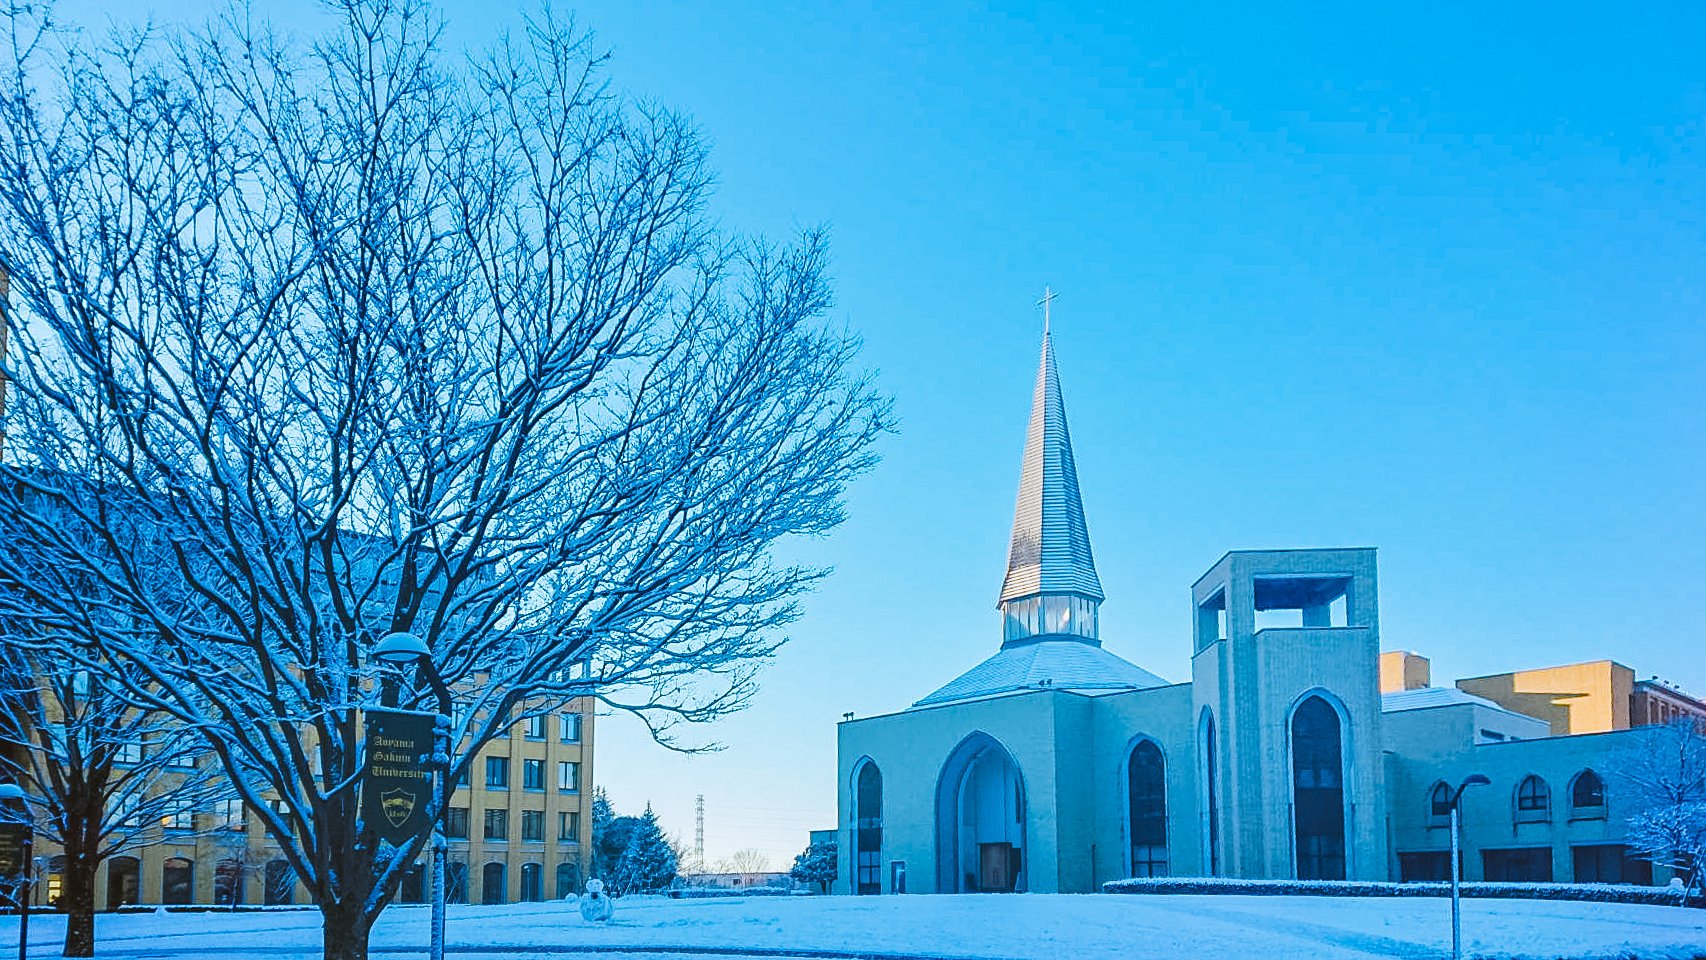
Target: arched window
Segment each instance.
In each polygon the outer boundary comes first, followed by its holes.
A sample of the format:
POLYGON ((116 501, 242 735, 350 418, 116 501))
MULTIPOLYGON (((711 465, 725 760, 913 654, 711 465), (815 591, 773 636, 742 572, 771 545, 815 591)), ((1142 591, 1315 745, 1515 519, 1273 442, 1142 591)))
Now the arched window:
POLYGON ((1217 795, 1217 762, 1216 729, 1212 712, 1206 708, 1202 711, 1198 732, 1202 764, 1205 804, 1204 808, 1206 822, 1203 834, 1207 846, 1206 855, 1210 876, 1219 876, 1221 872, 1220 841, 1217 795))
POLYGON ((186 905, 193 902, 194 880, 194 866, 192 861, 181 857, 172 857, 163 861, 162 870, 161 903, 167 905, 186 905))
POLYGON ((451 860, 446 863, 446 897, 448 903, 469 903, 469 864, 462 860, 451 860))
POLYGON ((232 906, 244 903, 246 894, 246 869, 242 861, 235 858, 226 858, 218 861, 215 866, 214 889, 214 901, 216 905, 232 906))
POLYGON ((1337 711, 1321 696, 1309 696, 1293 712, 1291 726, 1296 862, 1297 879, 1345 879, 1346 873, 1345 814, 1341 723, 1337 711))
POLYGON ((505 865, 500 862, 489 862, 482 867, 482 878, 481 903, 487 905, 503 904, 507 902, 506 878, 505 865))
POLYGON ((1451 788, 1444 781, 1436 783, 1431 789, 1429 793, 1427 817, 1429 827, 1449 827, 1451 804, 1451 788))
POLYGON ((561 899, 579 894, 578 871, 578 865, 570 861, 565 861, 557 864, 555 870, 556 896, 561 899))
POLYGON ((1152 740, 1142 740, 1135 745, 1128 758, 1128 775, 1130 866, 1130 875, 1134 877, 1163 877, 1169 875, 1167 836, 1165 762, 1159 747, 1152 740))
POLYGON ((855 797, 855 863, 854 894, 881 894, 882 802, 882 775, 874 762, 866 761, 860 768, 856 778, 855 797))
POLYGON ((427 901, 425 893, 425 869, 422 863, 415 863, 405 870, 400 880, 397 902, 404 903, 423 903, 427 901))
POLYGON ((544 900, 543 879, 543 869, 541 864, 532 862, 521 865, 521 878, 520 901, 525 902, 538 902, 544 900))
POLYGON ((1532 822, 1545 822, 1550 820, 1550 790, 1545 781, 1537 775, 1527 775, 1518 785, 1516 790, 1515 821, 1519 823, 1532 822))
POLYGON ((1605 817, 1605 802, 1604 783, 1601 777, 1589 768, 1580 772, 1572 782, 1570 791, 1571 805, 1571 816, 1578 819, 1599 818, 1605 817))
POLYGON ((271 906, 276 905, 287 905, 292 903, 297 879, 294 870, 285 859, 275 859, 268 862, 265 868, 264 877, 263 904, 271 906))
POLYGON ((121 856, 111 858, 108 862, 107 893, 106 907, 111 909, 140 902, 140 861, 137 857, 121 856))

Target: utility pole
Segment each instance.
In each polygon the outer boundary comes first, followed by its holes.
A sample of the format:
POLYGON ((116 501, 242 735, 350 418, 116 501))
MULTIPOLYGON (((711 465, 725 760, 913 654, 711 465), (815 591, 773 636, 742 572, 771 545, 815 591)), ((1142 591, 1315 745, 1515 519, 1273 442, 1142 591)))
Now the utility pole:
POLYGON ((704 795, 699 793, 696 797, 695 855, 699 870, 704 872, 707 868, 705 863, 704 844, 704 795))

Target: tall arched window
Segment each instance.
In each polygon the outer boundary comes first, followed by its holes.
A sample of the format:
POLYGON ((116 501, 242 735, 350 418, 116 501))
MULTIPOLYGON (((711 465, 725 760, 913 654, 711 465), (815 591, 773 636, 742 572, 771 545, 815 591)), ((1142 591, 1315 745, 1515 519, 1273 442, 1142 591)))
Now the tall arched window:
POLYGON ((1601 818, 1605 816, 1605 802, 1604 781, 1593 771, 1589 769, 1580 772, 1573 781, 1570 788, 1571 816, 1578 819, 1601 818))
POLYGON ((882 800, 882 776, 875 763, 866 761, 857 774, 855 790, 855 894, 879 894, 881 890, 882 800))
POLYGON ((1550 790, 1545 781, 1537 775, 1527 775, 1518 785, 1515 796, 1515 821, 1519 823, 1532 822, 1545 822, 1550 820, 1550 790))
POLYGON ((1159 748, 1152 740, 1142 740, 1133 747, 1128 760, 1130 875, 1134 877, 1163 877, 1169 875, 1165 783, 1165 761, 1159 748))
POLYGON ((578 864, 571 861, 564 861, 557 864, 555 870, 556 896, 561 899, 578 894, 578 864))
POLYGON ((214 881, 214 903, 218 905, 233 906, 244 903, 246 898, 246 867, 242 860, 235 858, 225 858, 216 862, 214 881))
POLYGON ((193 902, 194 880, 194 866, 192 861, 181 857, 175 857, 164 860, 162 868, 161 903, 168 905, 185 905, 193 902))
POLYGON ((544 900, 543 869, 541 863, 531 862, 522 864, 521 871, 521 878, 520 901, 525 902, 539 902, 544 900))
POLYGON ((1206 859, 1208 863, 1210 876, 1219 876, 1221 872, 1220 839, 1217 794, 1218 769, 1217 764, 1216 728, 1212 712, 1206 708, 1201 713, 1198 732, 1202 762, 1204 807, 1206 823, 1203 835, 1206 842, 1206 859))
POLYGON ((506 875, 505 865, 500 862, 488 862, 482 867, 481 888, 481 903, 487 905, 503 904, 507 902, 506 875))
POLYGON ((140 883, 141 863, 138 858, 127 856, 112 857, 108 862, 107 895, 107 909, 115 909, 124 905, 140 903, 140 883))
POLYGON ((267 863, 264 872, 263 903, 268 906, 292 904, 297 880, 295 872, 287 860, 275 859, 267 863))
POLYGON ((1338 712, 1321 696, 1310 696, 1297 707, 1292 716, 1291 731, 1293 761, 1296 870, 1298 879, 1344 879, 1346 875, 1345 813, 1343 771, 1342 731, 1338 712))
POLYGON ((1442 781, 1436 783, 1429 792, 1428 807, 1428 825, 1434 827, 1449 827, 1451 807, 1451 789, 1449 785, 1442 781))

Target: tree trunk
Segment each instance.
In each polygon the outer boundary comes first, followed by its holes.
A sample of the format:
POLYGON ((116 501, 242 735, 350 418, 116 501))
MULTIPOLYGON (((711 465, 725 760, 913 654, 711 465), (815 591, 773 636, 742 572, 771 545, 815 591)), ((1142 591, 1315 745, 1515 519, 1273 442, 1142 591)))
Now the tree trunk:
POLYGON ((360 908, 359 902, 337 901, 322 903, 323 929, 323 960, 367 960, 372 920, 360 908))
POLYGON ((68 915, 63 957, 92 957, 95 951, 94 914, 95 884, 96 867, 83 857, 66 856, 64 886, 61 896, 61 905, 68 915))

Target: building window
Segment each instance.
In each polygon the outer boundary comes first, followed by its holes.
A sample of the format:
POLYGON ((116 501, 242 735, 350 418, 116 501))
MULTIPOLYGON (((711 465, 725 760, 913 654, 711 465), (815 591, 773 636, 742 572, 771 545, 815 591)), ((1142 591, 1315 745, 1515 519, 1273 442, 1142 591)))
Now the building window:
POLYGON ((247 830, 246 809, 242 801, 236 798, 229 798, 221 801, 216 805, 215 814, 218 829, 236 832, 243 832, 247 830))
POLYGON ((1483 851, 1483 877, 1490 882, 1553 882, 1552 850, 1550 846, 1483 851))
POLYGON ((523 759, 523 784, 525 790, 544 790, 543 759, 523 759))
POLYGON ((1652 866, 1650 862, 1633 856, 1629 847, 1617 844, 1575 846, 1572 850, 1574 881, 1578 883, 1623 883, 1647 885, 1652 884, 1652 866))
POLYGON ((856 778, 854 823, 855 879, 854 893, 858 895, 881 894, 882 801, 882 777, 876 765, 868 761, 861 766, 856 778))
POLYGON ((1341 880, 1346 877, 1345 816, 1341 725, 1337 711, 1320 696, 1311 696, 1303 701, 1293 713, 1291 724, 1293 762, 1296 871, 1298 879, 1318 879, 1341 880))
POLYGON ((141 867, 141 860, 135 857, 119 856, 108 860, 107 909, 115 909, 120 906, 139 903, 141 867))
POLYGON ((559 825, 558 838, 560 842, 573 843, 578 843, 580 839, 580 813, 575 811, 561 811, 559 815, 559 825))
POLYGON ((218 861, 215 866, 213 894, 215 905, 232 906, 244 903, 246 898, 246 866, 240 859, 226 858, 218 861))
POLYGON ((484 811, 484 839, 491 841, 502 841, 507 840, 508 831, 507 824, 507 810, 499 808, 489 808, 484 811))
POLYGON ((1435 784, 1429 793, 1428 808, 1428 826, 1433 827, 1449 827, 1452 799, 1450 786, 1443 781, 1435 784))
POLYGON ((578 891, 578 864, 566 861, 556 864, 556 895, 560 898, 565 898, 575 895, 578 891))
POLYGON ((1217 763, 1216 730, 1212 712, 1205 707, 1199 722, 1199 732, 1203 761, 1204 793, 1207 801, 1205 807, 1207 823, 1204 833, 1207 846, 1206 858, 1209 862, 1209 876, 1220 876, 1220 850, 1217 793, 1217 763))
POLYGON ((1450 851, 1399 852, 1400 882, 1449 881, 1450 865, 1450 851))
POLYGON ((194 829, 193 810, 189 805, 184 803, 173 803, 163 814, 161 820, 162 827, 168 830, 178 830, 186 831, 194 829))
POLYGON ((573 761, 559 761, 558 789, 563 792, 574 792, 580 790, 580 763, 573 761))
POLYGON ((522 810, 521 815, 521 840, 525 842, 543 842, 544 836, 544 810, 522 810))
POLYGON ((447 902, 456 903, 467 903, 469 898, 469 865, 466 861, 453 860, 446 863, 446 896, 447 902))
POLYGON ((453 806, 448 808, 444 826, 445 836, 449 839, 467 840, 469 821, 468 822, 469 808, 453 806))
POLYGON ((1571 817, 1581 819, 1604 818, 1606 805, 1603 780, 1591 769, 1580 772, 1571 784, 1570 794, 1571 802, 1571 817))
POLYGON ((1130 851, 1130 875, 1134 877, 1164 877, 1169 875, 1165 786, 1165 762, 1159 747, 1151 740, 1142 740, 1132 750, 1128 759, 1128 804, 1130 851))
POLYGON ((505 868, 504 864, 499 862, 489 862, 482 867, 482 879, 481 902, 486 905, 504 904, 507 898, 505 868))
POLYGON ((547 718, 543 715, 529 716, 525 721, 525 737, 529 739, 542 740, 547 737, 546 728, 547 718))
POLYGON ((186 905, 193 902, 194 882, 194 865, 192 861, 179 857, 172 857, 163 861, 162 872, 161 903, 167 905, 186 905))
POLYGON ((581 715, 577 712, 568 712, 560 715, 560 738, 563 743, 575 743, 581 741, 581 715))
POLYGON ((126 740, 114 746, 113 763, 123 765, 130 765, 140 763, 143 759, 143 746, 138 740, 126 740))
POLYGON ((509 780, 509 762, 507 757, 487 757, 486 762, 485 786, 490 789, 507 789, 509 780))
POLYGON ((288 905, 293 903, 297 877, 295 872, 289 862, 283 859, 273 859, 266 864, 264 871, 263 904, 269 906, 288 905))
POLYGON ((1550 821, 1550 791, 1545 781, 1536 775, 1528 775, 1519 783, 1516 792, 1515 820, 1519 823, 1550 821))
POLYGON ((521 878, 520 901, 525 902, 538 902, 544 900, 543 877, 543 869, 540 863, 524 863, 521 869, 521 878))

